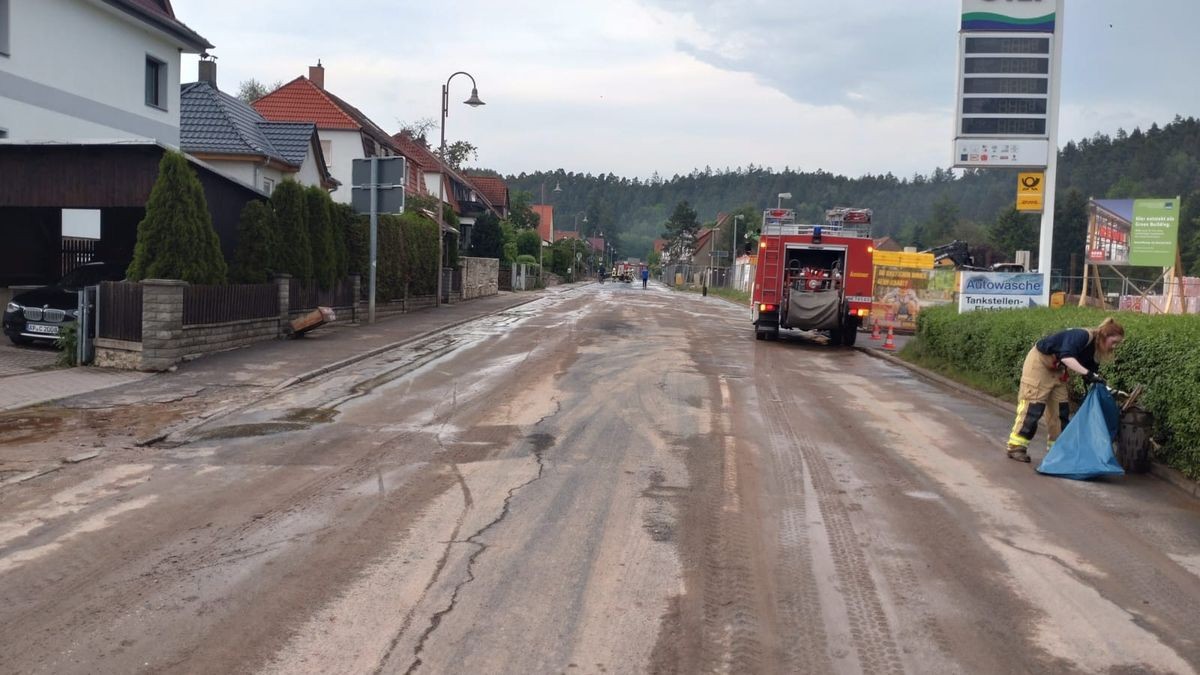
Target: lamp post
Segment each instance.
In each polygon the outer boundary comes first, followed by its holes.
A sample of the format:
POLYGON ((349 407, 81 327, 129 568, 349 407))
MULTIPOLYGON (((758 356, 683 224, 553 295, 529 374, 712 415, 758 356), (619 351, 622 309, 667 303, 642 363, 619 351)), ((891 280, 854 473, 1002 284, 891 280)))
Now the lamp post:
POLYGON ((782 202, 785 198, 789 200, 792 199, 792 195, 790 192, 778 193, 777 209, 782 209, 782 202))
POLYGON ((477 86, 473 77, 465 71, 458 71, 451 75, 441 89, 440 159, 441 165, 441 173, 439 181, 438 222, 437 242, 438 240, 437 277, 435 301, 435 307, 441 304, 443 285, 443 272, 442 268, 444 252, 444 187, 447 176, 445 124, 448 113, 448 94, 450 82, 458 75, 465 75, 472 81, 472 91, 470 97, 463 103, 472 107, 477 107, 486 104, 478 97, 477 86))
POLYGON ((732 277, 736 272, 736 263, 738 246, 737 223, 739 219, 744 220, 744 215, 739 214, 734 216, 733 221, 733 238, 730 256, 731 261, 729 273, 731 277, 728 281, 728 285, 731 289, 733 285, 732 277))
POLYGON ((578 262, 576 259, 577 254, 575 241, 578 241, 581 236, 581 233, 578 227, 579 223, 579 215, 584 215, 583 222, 586 225, 588 221, 587 216, 585 211, 579 211, 574 216, 574 226, 576 237, 572 244, 572 260, 571 267, 573 274, 578 262))

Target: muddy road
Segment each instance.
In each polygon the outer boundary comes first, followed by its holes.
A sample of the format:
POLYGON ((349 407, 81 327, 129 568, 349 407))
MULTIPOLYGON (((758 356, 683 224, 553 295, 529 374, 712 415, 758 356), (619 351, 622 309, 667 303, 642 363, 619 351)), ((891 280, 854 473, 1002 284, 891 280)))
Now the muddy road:
MULTIPOLYGON (((860 352, 828 348, 809 339, 755 342, 745 311, 721 300, 617 284, 577 288, 437 334, 296 386, 202 417, 204 410, 171 408, 194 419, 153 445, 124 447, 39 478, 0 488, 0 673, 258 672, 425 673, 728 673, 1194 672, 1200 664, 1200 507, 1165 483, 1140 475, 1087 484, 1049 479, 1003 457, 1007 417, 860 352)), ((54 428, 86 429, 87 420, 64 420, 38 428, 37 443, 53 442, 54 428)), ((148 417, 113 410, 90 413, 145 428, 148 417)), ((30 437, 0 438, 0 453, 19 455, 30 437)))

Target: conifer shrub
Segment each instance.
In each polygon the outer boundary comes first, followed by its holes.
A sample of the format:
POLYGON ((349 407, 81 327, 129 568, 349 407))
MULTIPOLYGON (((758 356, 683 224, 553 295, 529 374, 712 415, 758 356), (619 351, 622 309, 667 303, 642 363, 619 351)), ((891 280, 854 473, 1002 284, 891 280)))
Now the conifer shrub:
POLYGON ((253 200, 245 206, 240 217, 238 229, 238 238, 234 261, 230 274, 232 283, 254 284, 269 282, 276 268, 274 257, 278 248, 278 234, 276 230, 274 211, 268 202, 253 200))
POLYGON ((133 282, 149 278, 178 279, 194 284, 220 284, 226 281, 227 266, 221 250, 219 238, 212 226, 211 218, 200 181, 182 154, 177 152, 166 152, 160 162, 159 173, 147 203, 145 216, 139 224, 133 258, 126 275, 133 282))
POLYGON ((342 279, 351 274, 350 265, 350 239, 353 235, 353 227, 359 217, 349 205, 331 202, 330 214, 333 232, 336 265, 335 269, 337 278, 342 279))
POLYGON ((305 189, 305 196, 313 272, 313 277, 321 288, 326 290, 332 288, 337 278, 337 256, 334 241, 331 214, 332 201, 327 192, 316 186, 311 186, 305 189))
POLYGON ((313 277, 312 247, 310 241, 306 200, 304 188, 294 181, 285 180, 276 187, 271 197, 279 238, 279 244, 275 261, 278 266, 278 270, 306 282, 311 281, 313 277))
POLYGON ((441 267, 438 258, 438 224, 420 213, 407 212, 400 217, 404 246, 402 272, 408 291, 412 296, 432 295, 436 293, 437 275, 441 267))
POLYGON ((1163 443, 1159 458, 1195 479, 1200 479, 1200 315, 1154 316, 1130 312, 1108 312, 1089 308, 1067 307, 958 313, 955 306, 924 308, 918 316, 914 352, 948 364, 961 372, 974 374, 1003 385, 1012 396, 1016 395, 1024 358, 1034 343, 1043 336, 1071 327, 1096 327, 1106 316, 1112 316, 1126 328, 1126 339, 1118 349, 1115 360, 1100 367, 1110 385, 1127 392, 1142 383, 1147 390, 1138 403, 1154 416, 1157 436, 1163 443))

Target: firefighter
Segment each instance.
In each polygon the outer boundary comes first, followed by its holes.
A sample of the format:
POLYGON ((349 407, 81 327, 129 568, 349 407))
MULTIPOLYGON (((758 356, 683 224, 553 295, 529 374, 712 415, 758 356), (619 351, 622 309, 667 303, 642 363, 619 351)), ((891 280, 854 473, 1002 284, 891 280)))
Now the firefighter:
POLYGON ((1125 329, 1110 316, 1095 329, 1075 328, 1066 330, 1041 338, 1028 353, 1022 370, 1016 419, 1008 440, 1007 453, 1009 458, 1022 462, 1030 462, 1028 447, 1036 432, 1039 421, 1048 410, 1048 448, 1052 446, 1069 419, 1068 388, 1067 381, 1071 371, 1081 375, 1087 384, 1106 382, 1098 372, 1099 363, 1111 360, 1114 350, 1124 339, 1125 329))

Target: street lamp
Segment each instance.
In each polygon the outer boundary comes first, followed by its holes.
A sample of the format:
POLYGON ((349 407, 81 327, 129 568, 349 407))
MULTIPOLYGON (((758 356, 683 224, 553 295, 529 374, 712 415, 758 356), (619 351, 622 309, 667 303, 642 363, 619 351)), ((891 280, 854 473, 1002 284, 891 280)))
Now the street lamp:
POLYGON ((730 254, 730 258, 731 262, 729 272, 731 278, 727 280, 727 286, 733 289, 733 276, 736 272, 736 264, 738 247, 737 222, 739 219, 744 221, 745 217, 742 213, 734 216, 733 221, 733 235, 732 248, 730 254))
POLYGON ((472 81, 472 91, 470 97, 462 103, 472 107, 478 107, 486 104, 478 97, 477 86, 472 75, 464 71, 458 71, 451 75, 441 89, 440 159, 441 165, 441 174, 439 182, 438 227, 437 239, 438 243, 437 276, 435 306, 440 305, 443 287, 443 272, 442 268, 444 252, 444 187, 447 177, 445 123, 448 116, 448 94, 450 82, 458 75, 465 75, 472 81))
POLYGON ((574 275, 578 262, 578 255, 575 242, 579 241, 581 234, 578 226, 579 224, 579 215, 584 215, 583 222, 586 225, 588 221, 587 216, 585 211, 578 211, 574 216, 574 228, 576 236, 572 243, 572 262, 571 264, 572 276, 574 275))
POLYGON ((789 200, 792 199, 792 195, 790 192, 778 193, 777 209, 781 209, 782 202, 785 198, 789 200))

